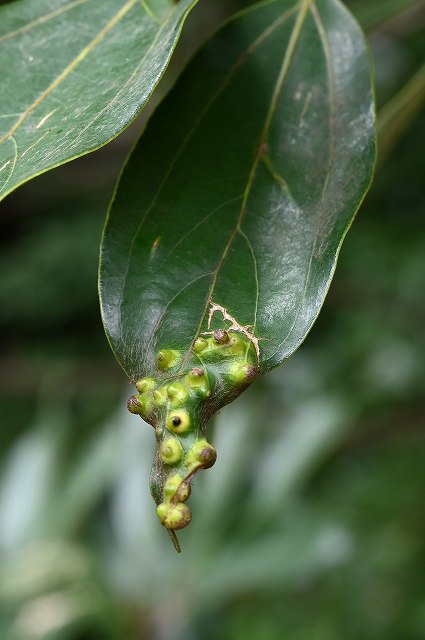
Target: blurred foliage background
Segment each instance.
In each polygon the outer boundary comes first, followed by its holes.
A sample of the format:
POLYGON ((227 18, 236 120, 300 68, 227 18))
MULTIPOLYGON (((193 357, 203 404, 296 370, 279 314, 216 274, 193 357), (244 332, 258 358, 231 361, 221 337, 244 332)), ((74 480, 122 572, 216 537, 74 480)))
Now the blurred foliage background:
MULTIPOLYGON (((155 443, 151 429, 123 408, 131 390, 110 351, 100 323, 96 286, 98 249, 105 213, 119 168, 149 115, 148 110, 126 133, 106 148, 34 180, 9 197, 2 206, 0 246, 0 329, 3 341, 0 362, 0 639, 5 640, 190 640, 195 638, 233 640, 420 640, 425 636, 425 580, 423 490, 425 483, 425 297, 423 158, 424 111, 425 3, 414 0, 354 0, 348 3, 366 30, 374 59, 380 116, 379 161, 375 182, 344 244, 334 282, 322 312, 306 342, 288 363, 256 384, 215 418, 212 439, 220 454, 214 469, 195 478, 191 502, 195 521, 180 535, 184 553, 177 557, 163 528, 158 525, 147 482, 155 443)), ((188 57, 225 16, 245 2, 203 0, 189 20, 175 58, 158 92, 163 95, 188 57)))

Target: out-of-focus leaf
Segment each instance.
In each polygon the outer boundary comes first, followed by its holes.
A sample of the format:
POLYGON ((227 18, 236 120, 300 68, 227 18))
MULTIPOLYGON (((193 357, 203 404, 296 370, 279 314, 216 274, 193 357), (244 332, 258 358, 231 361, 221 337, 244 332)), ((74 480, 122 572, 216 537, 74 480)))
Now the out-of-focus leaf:
POLYGON ((36 596, 64 581, 71 581, 86 578, 90 568, 90 558, 87 552, 75 545, 59 540, 44 541, 34 541, 18 549, 3 562, 0 567, 0 598, 1 602, 17 601, 36 596))
POLYGON ((378 146, 379 150, 378 159, 380 165, 390 153, 414 119, 422 109, 425 102, 425 63, 414 75, 409 81, 380 111, 378 115, 378 146))
POLYGON ((58 452, 58 439, 53 438, 51 433, 35 430, 19 440, 14 450, 10 454, 7 465, 0 478, 0 549, 3 554, 20 546, 34 531, 35 524, 39 516, 40 512, 51 497, 51 486, 53 482, 55 466, 55 458, 58 452))
POLYGON ((423 0, 373 0, 373 3, 369 0, 358 0, 351 3, 350 7, 364 29, 369 30, 380 27, 386 21, 392 19, 402 13, 414 10, 423 6, 423 0))
POLYGON ((153 2, 149 0, 71 0, 21 0, 0 8, 0 61, 1 65, 0 98, 0 198, 27 180, 51 168, 102 146, 120 133, 134 118, 146 103, 162 75, 173 51, 186 16, 197 0, 162 0, 153 2))

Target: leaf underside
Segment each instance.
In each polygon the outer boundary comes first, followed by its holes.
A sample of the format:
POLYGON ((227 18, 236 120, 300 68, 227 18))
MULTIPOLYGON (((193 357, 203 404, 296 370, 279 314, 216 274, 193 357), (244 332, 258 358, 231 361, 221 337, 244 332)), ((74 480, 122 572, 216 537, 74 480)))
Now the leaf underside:
POLYGON ((127 374, 136 381, 155 367, 155 355, 162 347, 188 352, 195 338, 211 329, 234 327, 252 336, 258 347, 259 373, 279 365, 300 345, 318 314, 331 281, 342 240, 370 184, 375 157, 374 109, 368 53, 361 31, 344 6, 337 0, 301 1, 277 0, 248 9, 229 22, 194 59, 163 104, 158 108, 126 166, 110 210, 104 234, 100 272, 100 289, 103 320, 112 348, 127 374))
POLYGON ((0 199, 27 180, 53 167, 100 147, 115 137, 131 122, 146 103, 162 75, 173 51, 186 15, 197 0, 180 0, 177 4, 171 0, 70 0, 21 0, 0 8, 0 199))

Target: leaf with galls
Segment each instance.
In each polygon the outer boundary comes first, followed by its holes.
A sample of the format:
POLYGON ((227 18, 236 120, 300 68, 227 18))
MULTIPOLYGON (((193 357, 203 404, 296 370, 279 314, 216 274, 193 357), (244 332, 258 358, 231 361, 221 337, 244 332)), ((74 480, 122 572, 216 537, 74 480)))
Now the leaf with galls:
POLYGON ((158 449, 150 482, 160 521, 171 533, 191 522, 186 490, 195 472, 213 465, 216 453, 206 439, 206 422, 219 409, 242 392, 253 380, 280 364, 300 346, 319 313, 331 281, 342 241, 370 184, 375 157, 374 107, 368 51, 359 27, 340 0, 275 0, 248 7, 222 28, 192 62, 150 120, 123 173, 112 204, 103 239, 100 280, 103 319, 111 346, 127 374, 136 384, 138 392, 129 402, 129 408, 155 427, 158 449))

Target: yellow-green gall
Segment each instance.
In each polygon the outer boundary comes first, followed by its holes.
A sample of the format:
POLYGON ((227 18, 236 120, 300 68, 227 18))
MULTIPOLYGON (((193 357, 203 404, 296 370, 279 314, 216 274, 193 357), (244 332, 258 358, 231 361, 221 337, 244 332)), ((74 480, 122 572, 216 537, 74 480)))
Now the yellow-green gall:
POLYGON ((177 463, 181 460, 183 453, 182 448, 180 444, 176 438, 170 437, 165 440, 161 443, 160 450, 160 457, 163 462, 167 464, 172 465, 177 463))
POLYGON ((168 399, 167 386, 163 386, 156 389, 153 393, 153 400, 156 406, 160 406, 164 405, 167 401, 168 399))
POLYGON ((153 406, 153 402, 151 397, 147 395, 143 394, 141 395, 135 395, 130 397, 127 402, 127 407, 130 412, 134 414, 137 414, 145 418, 149 416, 152 412, 153 406))
POLYGON ((203 369, 201 368, 194 368, 186 375, 185 379, 186 385, 199 395, 204 398, 208 397, 210 394, 207 377, 203 369))
POLYGON ((139 400, 137 396, 131 396, 127 401, 127 407, 128 409, 131 413, 140 415, 142 408, 140 404, 139 400))
POLYGON ((180 475, 176 474, 169 477, 166 481, 164 487, 164 502, 158 505, 157 510, 157 514, 162 524, 169 529, 179 529, 188 525, 191 520, 191 511, 189 507, 183 503, 188 499, 190 492, 190 487, 189 482, 184 480, 180 475))
POLYGON ((152 390, 157 386, 157 382, 152 378, 144 378, 136 382, 136 388, 140 393, 144 393, 152 390))
POLYGON ((179 502, 185 502, 189 497, 191 493, 191 489, 189 481, 182 481, 176 492, 175 497, 175 499, 179 502))
POLYGON ((229 336, 229 344, 228 342, 229 351, 234 355, 242 355, 246 353, 248 346, 241 336, 236 333, 230 333, 229 336))
POLYGON ((180 360, 181 356, 180 352, 176 350, 165 349, 160 351, 157 355, 157 365, 160 370, 165 370, 173 367, 177 365, 180 360))
POLYGON ((255 367, 245 362, 234 362, 231 366, 229 370, 229 377, 234 383, 239 384, 247 383, 252 381, 255 376, 256 372, 255 367))
POLYGON ((169 509, 169 505, 164 503, 162 503, 158 505, 156 511, 161 523, 167 514, 169 509))
POLYGON ((171 506, 163 519, 161 519, 161 523, 167 528, 171 530, 176 530, 181 529, 187 526, 191 521, 192 516, 191 511, 188 505, 183 503, 179 503, 171 506))
POLYGON ((180 383, 176 382, 168 385, 167 388, 167 394, 170 401, 171 406, 178 406, 184 403, 188 399, 189 393, 187 387, 180 383))
POLYGON ((164 495, 166 500, 169 501, 173 498, 177 490, 182 483, 183 479, 180 475, 176 474, 167 478, 164 487, 164 495))
POLYGON ((193 350, 197 353, 199 353, 203 351, 208 345, 207 341, 203 338, 197 338, 194 343, 193 346, 193 350))
POLYGON ((142 413, 140 414, 144 417, 146 417, 152 414, 153 408, 153 400, 151 396, 147 394, 143 394, 138 396, 142 409, 142 413))
POLYGON ((171 411, 168 416, 167 421, 167 428, 171 431, 175 433, 182 434, 187 432, 191 427, 191 422, 190 417, 187 411, 181 410, 171 411))
POLYGON ((202 439, 195 443, 186 456, 185 463, 189 470, 190 471, 199 466, 206 469, 212 467, 216 461, 217 453, 214 447, 204 439, 202 439))

